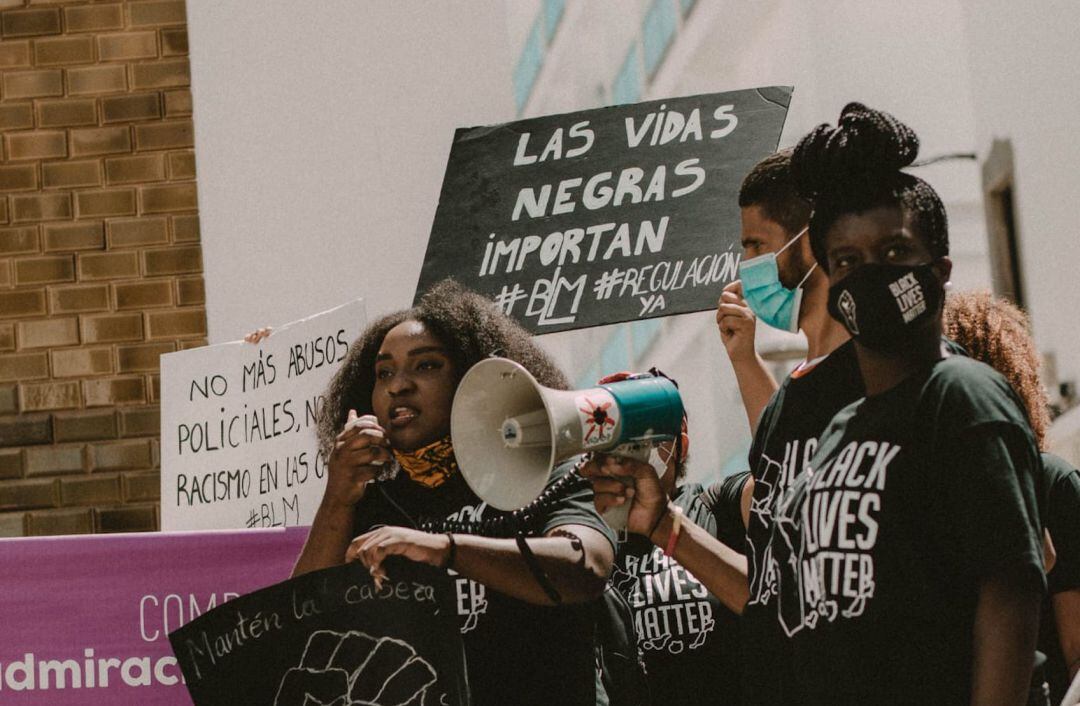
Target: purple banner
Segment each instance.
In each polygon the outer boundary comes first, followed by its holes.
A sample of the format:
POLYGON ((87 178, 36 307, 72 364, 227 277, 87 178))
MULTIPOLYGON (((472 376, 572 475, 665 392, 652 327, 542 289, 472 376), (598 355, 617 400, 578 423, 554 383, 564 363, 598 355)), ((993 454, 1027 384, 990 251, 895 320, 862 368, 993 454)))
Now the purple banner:
POLYGON ((97 703, 192 704, 168 640, 168 633, 228 600, 286 579, 306 537, 307 527, 285 529, 75 536, 0 540, 0 672, 0 703, 53 705, 97 703))

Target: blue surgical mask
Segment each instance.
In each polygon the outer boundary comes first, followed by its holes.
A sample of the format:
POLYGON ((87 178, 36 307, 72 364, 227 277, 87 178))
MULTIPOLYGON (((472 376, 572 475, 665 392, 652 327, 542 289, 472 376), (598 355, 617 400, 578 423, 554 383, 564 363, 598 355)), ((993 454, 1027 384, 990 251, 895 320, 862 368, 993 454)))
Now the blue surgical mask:
POLYGON ((806 227, 777 252, 764 254, 741 262, 739 268, 739 276, 742 283, 743 297, 757 318, 773 328, 794 333, 798 330, 798 317, 803 291, 802 287, 817 266, 816 262, 799 283, 794 290, 784 287, 779 278, 777 257, 807 232, 806 227))

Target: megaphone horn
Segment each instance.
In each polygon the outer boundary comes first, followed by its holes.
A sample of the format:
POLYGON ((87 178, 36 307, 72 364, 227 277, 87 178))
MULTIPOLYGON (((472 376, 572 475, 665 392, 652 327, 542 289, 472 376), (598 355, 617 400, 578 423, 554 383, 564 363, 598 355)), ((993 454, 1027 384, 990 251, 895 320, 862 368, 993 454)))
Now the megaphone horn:
POLYGON ((544 387, 521 365, 505 358, 489 358, 473 366, 461 380, 454 398, 451 416, 451 433, 458 465, 465 479, 477 496, 499 510, 511 510, 523 507, 541 494, 555 466, 581 453, 635 448, 627 454, 643 459, 640 452, 661 441, 677 438, 682 429, 683 405, 675 384, 663 377, 636 378, 581 390, 562 391, 544 387))

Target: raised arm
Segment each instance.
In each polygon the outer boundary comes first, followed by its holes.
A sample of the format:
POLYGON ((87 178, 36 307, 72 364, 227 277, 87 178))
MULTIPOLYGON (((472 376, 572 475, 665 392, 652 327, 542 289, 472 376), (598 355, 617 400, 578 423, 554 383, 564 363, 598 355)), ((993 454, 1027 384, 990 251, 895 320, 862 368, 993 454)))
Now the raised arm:
MULTIPOLYGON (((684 516, 680 520, 681 528, 674 546, 673 557, 688 570, 730 609, 737 614, 741 614, 749 597, 748 569, 746 557, 732 549, 684 516)), ((670 542, 676 510, 673 503, 668 502, 663 508, 656 529, 648 535, 654 545, 667 548, 670 542)))
POLYGON ((722 341, 734 371, 752 435, 755 431, 761 414, 778 385, 755 348, 756 317, 742 297, 741 281, 736 280, 725 287, 718 304, 716 320, 722 341))

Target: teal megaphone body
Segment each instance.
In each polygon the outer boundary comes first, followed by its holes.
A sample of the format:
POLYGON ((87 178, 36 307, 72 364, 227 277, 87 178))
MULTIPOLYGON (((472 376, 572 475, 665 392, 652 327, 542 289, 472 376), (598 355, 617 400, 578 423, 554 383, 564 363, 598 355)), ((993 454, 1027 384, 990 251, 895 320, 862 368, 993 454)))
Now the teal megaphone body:
MULTIPOLYGON (((458 465, 465 479, 477 496, 499 510, 514 510, 529 503, 541 494, 555 466, 584 452, 600 452, 648 461, 652 449, 660 442, 675 439, 680 435, 684 410, 680 394, 672 381, 661 376, 642 376, 585 389, 565 391, 542 387, 523 366, 505 358, 489 358, 473 366, 462 379, 454 398, 451 416, 451 433, 458 465)), ((604 514, 605 520, 615 529, 625 528, 628 503, 604 514)))

